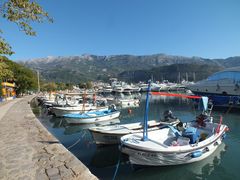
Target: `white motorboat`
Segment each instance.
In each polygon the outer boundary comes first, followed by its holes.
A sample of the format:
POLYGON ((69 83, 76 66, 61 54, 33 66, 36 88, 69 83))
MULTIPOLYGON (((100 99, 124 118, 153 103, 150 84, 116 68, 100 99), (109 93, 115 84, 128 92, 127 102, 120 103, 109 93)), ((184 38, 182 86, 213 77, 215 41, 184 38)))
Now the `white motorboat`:
MULTIPOLYGON (((155 83, 151 83, 151 91, 155 92, 159 92, 165 85, 155 83)), ((140 87, 140 91, 142 92, 146 92, 148 87, 148 84, 140 84, 139 87, 140 87)))
MULTIPOLYGON (((96 144, 119 144, 120 142, 120 138, 125 135, 133 133, 142 132, 143 132, 143 123, 138 122, 136 123, 122 124, 118 125, 106 126, 101 126, 88 128, 91 133, 96 144)), ((151 131, 159 129, 167 125, 174 125, 180 122, 179 121, 178 119, 174 119, 173 121, 166 122, 162 121, 158 121, 154 120, 148 121, 148 130, 151 131)))
POLYGON ((131 98, 129 99, 117 99, 116 98, 115 103, 123 107, 129 107, 136 106, 140 104, 140 100, 138 99, 131 98))
POLYGON ((196 84, 190 84, 187 86, 194 94, 204 96, 208 96, 211 100, 214 105, 214 106, 233 107, 240 108, 240 67, 236 67, 234 68, 230 68, 216 73, 210 76, 205 80, 200 81, 195 83, 196 84))
POLYGON ((104 86, 102 90, 103 93, 110 93, 114 90, 113 89, 110 85, 106 85, 108 86, 104 86))
POLYGON ((127 94, 135 93, 140 91, 140 88, 136 86, 130 85, 127 85, 123 86, 123 93, 129 93, 127 94))
MULTIPOLYGON (((208 116, 201 116, 197 121, 187 122, 185 128, 183 125, 177 129, 171 126, 154 131, 148 131, 147 125, 148 117, 148 110, 149 102, 148 102, 150 87, 150 83, 149 83, 147 96, 146 101, 144 124, 144 129, 143 133, 135 133, 126 135, 121 138, 121 145, 120 150, 129 156, 129 159, 132 164, 152 166, 159 166, 174 165, 185 164, 194 162, 202 160, 206 158, 214 152, 222 142, 228 129, 226 125, 222 124, 222 119, 221 117, 219 123, 212 123, 212 117, 208 116)), ((205 113, 207 110, 207 99, 205 96, 203 99, 204 111, 205 113)), ((192 98, 202 98, 197 96, 189 96, 185 95, 181 97, 192 98)), ((175 94, 170 95, 174 96, 175 94)), ((179 94, 176 96, 180 96, 179 94)))
POLYGON ((52 107, 51 110, 52 113, 55 114, 56 117, 61 117, 66 114, 78 114, 90 111, 102 110, 106 110, 109 108, 106 106, 100 107, 92 105, 93 104, 88 104, 82 105, 84 104, 80 104, 77 106, 73 106, 57 107, 52 107))

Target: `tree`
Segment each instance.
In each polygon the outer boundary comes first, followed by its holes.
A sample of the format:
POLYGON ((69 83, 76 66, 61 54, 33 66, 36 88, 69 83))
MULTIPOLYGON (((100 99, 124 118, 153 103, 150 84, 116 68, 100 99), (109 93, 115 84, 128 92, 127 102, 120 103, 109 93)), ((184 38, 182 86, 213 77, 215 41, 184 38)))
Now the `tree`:
MULTIPOLYGON (((45 21, 53 22, 52 18, 50 18, 48 13, 45 11, 43 9, 38 3, 32 0, 2 0, 4 1, 0 3, 0 16, 1 16, 7 20, 16 24, 22 32, 23 31, 26 35, 35 36, 36 34, 36 32, 35 32, 30 24, 33 22, 36 22, 41 23, 45 21)), ((0 54, 3 54, 10 55, 14 53, 11 47, 5 40, 1 35, 3 33, 1 29, 0 30, 0 54)))
POLYGON ((93 85, 92 83, 88 81, 86 84, 86 88, 89 89, 90 89, 94 86, 93 85))
POLYGON ((65 90, 66 88, 66 87, 65 83, 59 82, 61 83, 56 83, 57 87, 57 90, 65 90))
POLYGON ((3 89, 2 84, 2 80, 0 78, 0 100, 2 96, 2 87, 3 89))
POLYGON ((71 90, 73 90, 73 84, 69 83, 66 83, 66 89, 71 90))
POLYGON ((93 85, 92 83, 88 81, 89 82, 83 83, 84 82, 79 83, 78 87, 79 85, 79 88, 83 88, 90 89, 94 86, 93 85))
POLYGON ((15 76, 16 92, 17 94, 26 93, 28 91, 32 91, 37 89, 37 76, 32 70, 28 69, 23 66, 19 65, 21 66, 18 66, 15 73, 16 77, 15 76))
POLYGON ((10 70, 8 65, 4 62, 1 62, 0 60, 0 79, 1 81, 5 81, 11 79, 13 79, 13 72, 10 70))
POLYGON ((57 85, 53 82, 50 82, 43 84, 42 89, 44 91, 48 91, 49 92, 58 90, 57 89, 57 85))
MULTIPOLYGON (((6 79, 10 79, 10 78, 15 81, 16 87, 16 91, 17 95, 29 91, 38 89, 37 88, 37 75, 31 70, 27 68, 22 65, 16 63, 7 59, 6 57, 1 57, 0 55, 0 63, 3 66, 7 67, 9 72, 8 76, 4 73, 3 74, 2 76, 4 77, 9 77, 6 79), (6 65, 3 65, 4 64, 6 65)), ((3 69, 3 71, 6 72, 6 69, 3 69)), ((1 74, 3 72, 2 71, 0 71, 1 74)))

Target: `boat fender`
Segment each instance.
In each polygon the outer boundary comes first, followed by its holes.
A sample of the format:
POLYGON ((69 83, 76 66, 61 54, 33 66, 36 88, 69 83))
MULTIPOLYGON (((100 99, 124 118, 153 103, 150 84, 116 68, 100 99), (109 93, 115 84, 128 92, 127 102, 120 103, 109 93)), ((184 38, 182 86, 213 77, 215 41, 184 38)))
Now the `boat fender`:
POLYGON ((202 155, 202 151, 196 151, 192 153, 191 152, 191 157, 194 158, 200 157, 202 155))
POLYGON ((132 111, 129 107, 128 112, 128 114, 132 114, 132 111))
POLYGON ((229 130, 229 128, 227 126, 225 129, 225 132, 228 132, 229 130))
POLYGON ((214 144, 214 146, 216 146, 220 144, 216 141, 214 144))

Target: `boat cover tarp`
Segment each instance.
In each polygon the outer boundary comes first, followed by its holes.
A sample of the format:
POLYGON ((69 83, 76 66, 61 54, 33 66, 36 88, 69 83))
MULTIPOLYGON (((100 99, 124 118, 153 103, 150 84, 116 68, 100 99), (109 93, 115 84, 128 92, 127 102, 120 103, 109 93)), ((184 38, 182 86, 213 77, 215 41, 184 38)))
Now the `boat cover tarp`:
POLYGON ((179 97, 193 99, 198 99, 203 98, 201 96, 189 95, 181 94, 177 94, 162 92, 151 92, 152 95, 159 95, 168 96, 179 97))

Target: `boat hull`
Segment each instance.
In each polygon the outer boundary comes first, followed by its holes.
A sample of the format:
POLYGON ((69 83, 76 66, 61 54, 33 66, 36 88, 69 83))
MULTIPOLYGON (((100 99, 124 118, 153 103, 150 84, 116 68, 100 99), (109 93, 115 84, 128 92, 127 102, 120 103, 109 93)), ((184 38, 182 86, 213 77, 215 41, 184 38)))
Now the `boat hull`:
POLYGON ((120 143, 120 139, 123 135, 127 135, 125 134, 109 134, 98 132, 91 131, 91 133, 96 144, 98 145, 102 144, 103 145, 118 144, 120 143))
MULTIPOLYGON (((143 132, 143 128, 142 123, 133 123, 129 124, 121 125, 102 127, 97 127, 89 128, 89 130, 91 133, 96 144, 108 145, 113 144, 120 144, 120 140, 122 136, 132 133, 141 133, 143 132)), ((152 131, 157 130, 166 126, 167 125, 174 125, 180 122, 179 121, 179 120, 169 123, 158 122, 154 120, 148 122, 148 131, 152 131)))
POLYGON ((97 117, 85 118, 69 118, 67 117, 65 118, 68 123, 73 124, 84 124, 95 123, 99 122, 106 121, 117 118, 120 116, 120 112, 119 111, 115 111, 117 112, 114 112, 108 115, 104 116, 97 117))
POLYGON ((193 92, 194 94, 202 96, 207 96, 211 101, 215 107, 229 107, 240 108, 240 96, 232 95, 223 95, 211 93, 205 93, 194 91, 193 92))
MULTIPOLYGON (((145 141, 142 140, 142 136, 138 134, 134 135, 135 134, 126 135, 121 138, 121 144, 120 148, 121 152, 127 154, 129 157, 129 159, 132 164, 148 166, 162 166, 175 165, 186 164, 196 162, 202 160, 206 158, 214 152, 222 142, 222 140, 225 136, 225 132, 228 128, 222 124, 220 133, 215 133, 205 140, 201 142, 193 144, 189 144, 189 141, 183 145, 172 145, 174 144, 168 145, 164 144, 155 139, 155 140, 150 138, 145 141)), ((162 136, 162 133, 156 133, 157 136, 162 136)))
MULTIPOLYGON (((121 151, 126 154, 129 155, 129 159, 132 164, 148 166, 164 166, 175 165, 186 164, 195 162, 200 161, 206 158, 212 154, 222 142, 223 141, 219 140, 217 145, 213 146, 215 145, 208 146, 209 151, 207 151, 200 156, 198 157, 192 157, 192 153, 198 152, 195 150, 182 153, 173 153, 155 152, 140 150, 131 148, 123 145, 121 148, 121 151)), ((198 151, 205 151, 204 149, 207 147, 203 147, 205 148, 200 148, 198 151)))
POLYGON ((107 107, 103 107, 99 108, 95 107, 97 106, 85 107, 85 109, 84 111, 82 106, 78 107, 65 107, 67 108, 61 107, 53 107, 51 110, 53 114, 55 114, 56 117, 61 117, 65 115, 66 114, 77 114, 86 112, 90 111, 99 110, 106 110, 109 108, 107 107))

